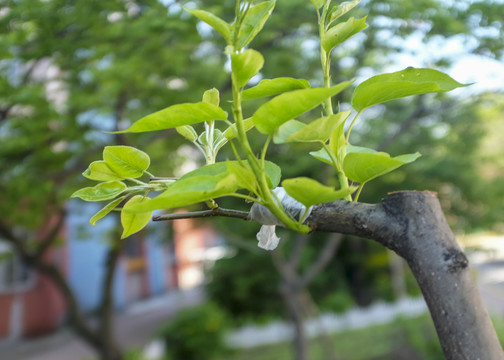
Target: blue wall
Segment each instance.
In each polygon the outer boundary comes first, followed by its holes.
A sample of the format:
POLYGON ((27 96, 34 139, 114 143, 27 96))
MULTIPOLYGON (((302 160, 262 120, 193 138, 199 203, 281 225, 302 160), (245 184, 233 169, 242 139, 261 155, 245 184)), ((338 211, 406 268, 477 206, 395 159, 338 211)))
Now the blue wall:
MULTIPOLYGON (((90 226, 89 219, 100 209, 102 204, 90 203, 85 203, 79 200, 71 200, 68 205, 67 234, 68 264, 68 271, 67 276, 71 286, 84 310, 93 310, 97 308, 101 298, 101 288, 104 277, 106 256, 108 247, 107 243, 114 233, 117 219, 110 215, 97 222, 96 226, 90 226)), ((117 270, 114 286, 114 293, 116 301, 116 307, 120 308, 126 306, 125 271, 119 266, 117 270)))

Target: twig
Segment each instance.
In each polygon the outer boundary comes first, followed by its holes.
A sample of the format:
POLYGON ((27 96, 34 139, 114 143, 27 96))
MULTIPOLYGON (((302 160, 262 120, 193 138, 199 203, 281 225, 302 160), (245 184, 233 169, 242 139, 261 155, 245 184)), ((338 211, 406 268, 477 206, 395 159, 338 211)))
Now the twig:
POLYGON ((238 218, 244 220, 248 220, 248 212, 236 210, 220 208, 219 207, 214 209, 201 211, 180 213, 166 214, 152 217, 152 221, 162 221, 182 219, 200 218, 213 217, 225 217, 238 218))

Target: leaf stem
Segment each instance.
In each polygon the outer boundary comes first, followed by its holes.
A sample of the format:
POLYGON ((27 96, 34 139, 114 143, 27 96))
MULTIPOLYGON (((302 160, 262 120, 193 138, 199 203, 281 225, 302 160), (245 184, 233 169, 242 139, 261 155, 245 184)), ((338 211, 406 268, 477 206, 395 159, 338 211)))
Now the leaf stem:
POLYGON ((362 113, 362 109, 361 111, 359 111, 352 121, 347 132, 346 138, 346 142, 347 144, 349 143, 349 139, 351 131, 357 119, 360 115, 362 113))

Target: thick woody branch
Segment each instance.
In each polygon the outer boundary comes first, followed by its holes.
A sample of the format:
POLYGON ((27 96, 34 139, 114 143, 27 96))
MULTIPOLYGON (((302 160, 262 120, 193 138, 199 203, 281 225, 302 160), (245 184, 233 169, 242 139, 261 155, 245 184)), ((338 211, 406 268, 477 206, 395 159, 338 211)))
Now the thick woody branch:
POLYGON ((504 359, 503 351, 468 266, 468 260, 458 245, 444 217, 436 194, 427 192, 400 192, 391 194, 380 203, 375 205, 350 203, 342 201, 316 206, 307 222, 314 230, 337 232, 361 236, 376 240, 396 252, 407 261, 421 289, 433 319, 445 356, 447 360, 484 359, 493 360, 504 359))

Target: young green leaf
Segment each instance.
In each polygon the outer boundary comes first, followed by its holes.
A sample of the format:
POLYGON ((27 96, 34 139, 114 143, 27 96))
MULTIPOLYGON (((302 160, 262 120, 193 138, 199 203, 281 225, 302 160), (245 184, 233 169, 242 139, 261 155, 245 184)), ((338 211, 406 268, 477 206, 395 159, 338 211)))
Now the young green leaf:
POLYGON ((345 188, 347 189, 336 190, 332 187, 326 186, 313 179, 305 177, 297 177, 299 178, 287 179, 282 182, 282 185, 289 195, 300 202, 307 207, 309 207, 317 204, 329 202, 341 199, 353 193, 356 189, 355 187, 345 188))
POLYGON ((314 6, 317 10, 321 8, 324 4, 326 0, 310 0, 310 1, 314 6))
POLYGON ((136 178, 142 176, 145 170, 147 170, 150 164, 150 158, 146 153, 133 147, 125 146, 105 146, 103 153, 103 158, 107 166, 119 175, 125 178, 136 178))
POLYGON ((285 78, 266 79, 262 80, 259 84, 253 87, 242 92, 242 100, 246 100, 263 97, 271 96, 280 94, 286 92, 301 89, 309 88, 311 86, 307 80, 284 77, 285 78))
POLYGON ((251 78, 257 74, 264 65, 264 59, 262 55, 257 51, 252 49, 248 49, 241 53, 231 55, 231 58, 233 73, 236 77, 239 87, 245 86, 251 78))
POLYGON ((323 147, 321 150, 315 151, 310 152, 309 154, 318 160, 323 162, 332 166, 333 164, 331 159, 329 155, 325 149, 323 147))
POLYGON ((101 181, 123 180, 124 178, 116 173, 103 161, 93 161, 89 166, 82 174, 84 176, 92 180, 101 181))
POLYGON ((330 97, 335 95, 340 92, 352 83, 352 81, 347 81, 339 84, 331 88, 314 88, 291 91, 277 96, 261 106, 253 115, 254 124, 259 131, 264 134, 271 134, 281 125, 287 121, 292 119, 314 108, 330 97))
POLYGON ((276 129, 274 133, 273 142, 277 144, 288 143, 290 136, 298 132, 303 130, 306 126, 306 124, 302 122, 295 119, 293 119, 284 123, 276 129))
POLYGON ((348 178, 354 182, 365 183, 375 178, 388 173, 396 169, 405 164, 415 161, 421 155, 418 153, 408 154, 399 156, 392 158, 389 154, 381 152, 372 153, 366 152, 352 152, 347 154, 344 160, 343 167, 345 173, 348 178))
POLYGON ((100 210, 90 219, 90 223, 93 227, 96 223, 96 222, 105 216, 118 206, 124 199, 126 199, 127 195, 123 196, 115 199, 100 210))
POLYGON ((240 50, 252 41, 255 37, 261 30, 272 12, 276 2, 276 0, 270 0, 258 4, 250 8, 247 13, 242 23, 238 33, 237 42, 235 45, 236 50, 240 50))
POLYGON ((196 141, 198 138, 198 136, 195 130, 192 126, 188 125, 184 125, 184 126, 175 127, 177 132, 188 140, 192 142, 196 141))
POLYGON ((203 95, 202 102, 211 104, 215 106, 219 106, 220 99, 219 95, 219 91, 215 88, 212 88, 212 89, 205 91, 203 95))
POLYGON ((128 209, 132 208, 139 204, 145 205, 149 203, 150 199, 146 197, 140 195, 136 195, 131 198, 123 207, 121 214, 121 223, 123 227, 123 232, 121 236, 121 240, 139 231, 145 227, 150 220, 152 216, 152 211, 133 213, 128 212, 128 209))
POLYGON ((243 188, 248 190, 252 192, 256 192, 258 187, 256 178, 254 174, 250 168, 246 166, 243 166, 236 161, 228 161, 226 163, 228 171, 236 176, 239 188, 243 188))
POLYGON ((135 133, 162 130, 214 120, 227 120, 227 113, 219 107, 214 105, 202 102, 197 103, 187 103, 174 105, 149 115, 133 123, 131 127, 122 131, 112 132, 115 133, 135 133))
POLYGON ((360 0, 353 0, 351 1, 345 1, 338 5, 333 7, 329 12, 328 15, 327 20, 328 18, 328 24, 330 24, 348 12, 352 9, 358 4, 360 3, 360 0))
MULTIPOLYGON (((225 174, 229 173, 228 168, 229 164, 236 164, 240 165, 239 161, 226 161, 204 166, 186 174, 179 179, 179 181, 194 177, 201 176, 221 176, 225 174)), ((265 172, 269 182, 270 182, 272 188, 276 187, 280 183, 281 175, 281 170, 279 166, 269 161, 265 161, 265 172)), ((243 161, 243 164, 249 168, 250 168, 247 161, 243 161)))
MULTIPOLYGON (((234 124, 230 126, 224 131, 224 135, 226 139, 230 140, 236 137, 237 137, 236 124, 234 124)), ((243 121, 244 129, 246 132, 253 128, 254 126, 254 122, 252 118, 248 118, 244 120, 243 121)))
MULTIPOLYGON (((337 114, 323 117, 322 117, 306 125, 302 123, 304 125, 300 129, 290 134, 284 142, 326 142, 330 137, 333 130, 344 123, 352 111, 344 111, 337 114)), ((287 122, 280 127, 279 130, 286 125, 291 122, 287 122)), ((292 126, 293 124, 288 126, 292 126)))
POLYGON ((367 26, 365 22, 366 20, 366 16, 360 19, 356 19, 352 17, 345 22, 339 23, 331 28, 322 36, 321 43, 324 50, 329 53, 332 49, 346 41, 359 32, 366 28, 367 26))
POLYGON ((93 187, 88 187, 78 190, 71 195, 71 198, 79 198, 85 201, 97 201, 110 200, 114 198, 119 195, 127 189, 127 186, 123 183, 119 181, 107 181, 99 184, 93 187))
POLYGON ((236 176, 227 172, 219 175, 207 175, 193 176, 180 179, 176 182, 167 190, 155 198, 151 199, 149 202, 136 204, 126 210, 129 212, 142 212, 160 209, 167 209, 185 206, 233 194, 238 188, 236 176))
POLYGON ((471 85, 459 83, 447 75, 436 70, 419 68, 413 68, 409 67, 401 71, 374 76, 358 85, 353 92, 352 105, 357 111, 361 111, 371 106, 404 97, 420 94, 451 91, 456 88, 471 85))
POLYGON ((201 20, 209 25, 217 31, 223 36, 227 43, 231 42, 230 41, 231 25, 215 15, 209 12, 202 10, 194 10, 185 8, 185 10, 197 17, 201 20))

